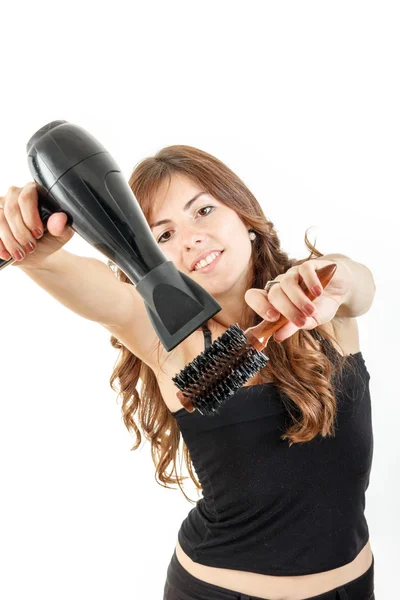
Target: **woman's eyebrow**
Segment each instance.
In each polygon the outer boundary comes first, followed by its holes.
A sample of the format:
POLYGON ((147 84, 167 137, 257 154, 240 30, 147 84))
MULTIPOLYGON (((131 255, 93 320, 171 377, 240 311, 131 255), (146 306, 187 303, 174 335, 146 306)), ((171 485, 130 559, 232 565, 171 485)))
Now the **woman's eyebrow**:
MULTIPOLYGON (((202 195, 208 193, 203 191, 202 191, 195 196, 187 202, 184 206, 183 210, 186 212, 190 209, 191 205, 202 195)), ((152 229, 160 225, 167 224, 165 223, 171 222, 171 219, 163 219, 152 224, 150 227, 152 229)))

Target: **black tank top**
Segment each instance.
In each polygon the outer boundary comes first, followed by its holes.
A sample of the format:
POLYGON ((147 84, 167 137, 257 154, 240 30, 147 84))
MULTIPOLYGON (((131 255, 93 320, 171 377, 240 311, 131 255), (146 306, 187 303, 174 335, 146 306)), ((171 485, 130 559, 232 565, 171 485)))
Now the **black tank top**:
POLYGON ((352 561, 368 541, 369 532, 365 516, 365 492, 368 486, 373 454, 373 438, 369 384, 370 377, 361 351, 347 356, 340 386, 334 387, 337 403, 335 437, 323 438, 320 434, 309 442, 290 445, 280 439, 290 423, 277 386, 273 383, 244 386, 229 398, 218 415, 204 416, 197 411, 190 413, 183 408, 173 413, 189 450, 193 465, 203 490, 203 496, 190 511, 179 529, 178 540, 185 553, 195 562, 209 566, 279 576, 305 575, 335 569, 352 561), (347 360, 355 366, 353 370, 347 369, 347 360))

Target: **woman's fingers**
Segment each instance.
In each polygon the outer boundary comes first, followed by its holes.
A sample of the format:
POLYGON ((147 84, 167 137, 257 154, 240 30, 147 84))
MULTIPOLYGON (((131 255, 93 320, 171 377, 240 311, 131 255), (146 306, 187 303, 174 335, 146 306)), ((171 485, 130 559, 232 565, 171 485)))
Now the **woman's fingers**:
POLYGON ((270 303, 268 301, 265 291, 256 288, 252 288, 247 290, 245 294, 245 300, 250 307, 260 316, 264 319, 271 320, 276 320, 276 318, 271 318, 268 314, 268 310, 275 310, 275 307, 270 303))
POLYGON ((272 322, 276 321, 282 314, 288 319, 288 323, 285 324, 276 331, 273 336, 275 341, 280 342, 289 337, 301 328, 308 329, 312 329, 318 324, 315 318, 317 313, 316 307, 313 304, 313 312, 311 316, 308 316, 301 311, 293 304, 280 285, 276 285, 271 287, 269 292, 255 288, 248 289, 245 294, 245 300, 250 307, 265 320, 272 322), (273 289, 275 293, 271 293, 273 289), (276 316, 272 315, 276 312, 276 316))
MULTIPOLYGON (((264 290, 253 288, 246 291, 245 300, 252 309, 264 319, 274 322, 282 314, 299 328, 304 326, 308 317, 309 316, 293 304, 284 291, 282 290, 280 284, 272 287, 268 293, 264 290), (269 314, 270 309, 278 312, 279 316, 275 318, 269 314)), ((316 315, 315 307, 312 314, 316 315)))
POLYGON ((316 308, 312 301, 307 296, 300 284, 301 278, 310 292, 315 296, 317 286, 322 291, 322 285, 315 286, 311 271, 315 276, 318 282, 319 281, 312 266, 309 265, 310 268, 303 267, 301 274, 298 270, 293 269, 288 271, 277 286, 272 286, 268 297, 273 299, 272 302, 282 302, 286 304, 286 297, 290 303, 306 317, 313 316, 316 312, 316 308))
POLYGON ((0 212, 0 218, 1 258, 8 260, 11 256, 16 260, 22 260, 25 255, 33 252, 36 247, 36 237, 33 231, 36 228, 40 228, 43 232, 43 227, 40 218, 36 219, 32 208, 33 188, 31 184, 27 184, 24 188, 20 188, 13 186, 10 187, 5 197, 0 199, 0 203, 3 208, 0 212))
POLYGON ((0 250, 0 259, 9 260, 11 255, 18 262, 24 261, 24 264, 36 264, 47 259, 49 255, 57 251, 72 238, 74 231, 67 224, 68 217, 65 213, 55 213, 49 217, 46 224, 48 235, 44 236, 45 227, 40 217, 38 191, 35 182, 29 182, 24 188, 10 187, 5 197, 0 197, 0 250))
POLYGON ((61 212, 59 213, 55 213, 50 216, 47 222, 47 228, 50 234, 56 237, 60 237, 63 235, 67 222, 67 215, 61 212))
POLYGON ((263 289, 250 288, 245 295, 245 300, 250 307, 264 319, 273 322, 282 315, 289 321, 275 332, 274 337, 275 341, 282 341, 300 329, 312 329, 322 323, 328 322, 334 316, 337 304, 333 307, 328 303, 329 299, 323 295, 323 288, 316 273, 317 261, 305 261, 302 265, 292 267, 275 279, 278 283, 270 287, 268 293, 263 289), (306 294, 311 295, 314 301, 310 300, 306 294), (307 294, 303 288, 303 284, 307 288, 307 294), (274 311, 279 312, 274 317, 274 311))
POLYGON ((281 327, 275 332, 273 336, 275 341, 280 342, 286 339, 292 335, 300 329, 304 329, 308 330, 313 329, 319 324, 313 317, 306 318, 305 324, 301 327, 299 327, 290 322, 290 321, 281 327))

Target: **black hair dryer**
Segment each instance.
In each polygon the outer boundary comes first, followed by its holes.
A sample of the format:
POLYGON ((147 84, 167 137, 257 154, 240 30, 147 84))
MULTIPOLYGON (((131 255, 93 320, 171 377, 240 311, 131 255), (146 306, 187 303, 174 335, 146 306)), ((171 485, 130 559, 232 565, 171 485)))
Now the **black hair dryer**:
MULTIPOLYGON (((221 307, 207 291, 189 277, 178 270, 172 262, 167 259, 157 244, 141 209, 133 193, 112 156, 95 138, 82 128, 63 120, 50 122, 35 133, 27 144, 28 163, 31 174, 38 187, 38 208, 45 227, 49 216, 57 211, 67 213, 69 226, 90 244, 111 260, 126 274, 144 300, 146 309, 155 331, 166 350, 170 351, 220 311, 221 307)), ((14 260, 0 260, 0 269, 14 260)))

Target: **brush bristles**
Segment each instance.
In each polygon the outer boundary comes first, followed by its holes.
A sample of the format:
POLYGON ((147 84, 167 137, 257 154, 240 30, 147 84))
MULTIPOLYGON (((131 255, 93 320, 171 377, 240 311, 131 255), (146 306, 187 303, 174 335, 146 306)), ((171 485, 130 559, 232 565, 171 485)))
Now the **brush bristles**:
POLYGON ((269 359, 262 353, 257 350, 249 343, 242 330, 235 323, 181 371, 171 379, 185 396, 190 398, 193 405, 201 414, 208 416, 219 413, 220 406, 232 395, 266 365, 269 359))

